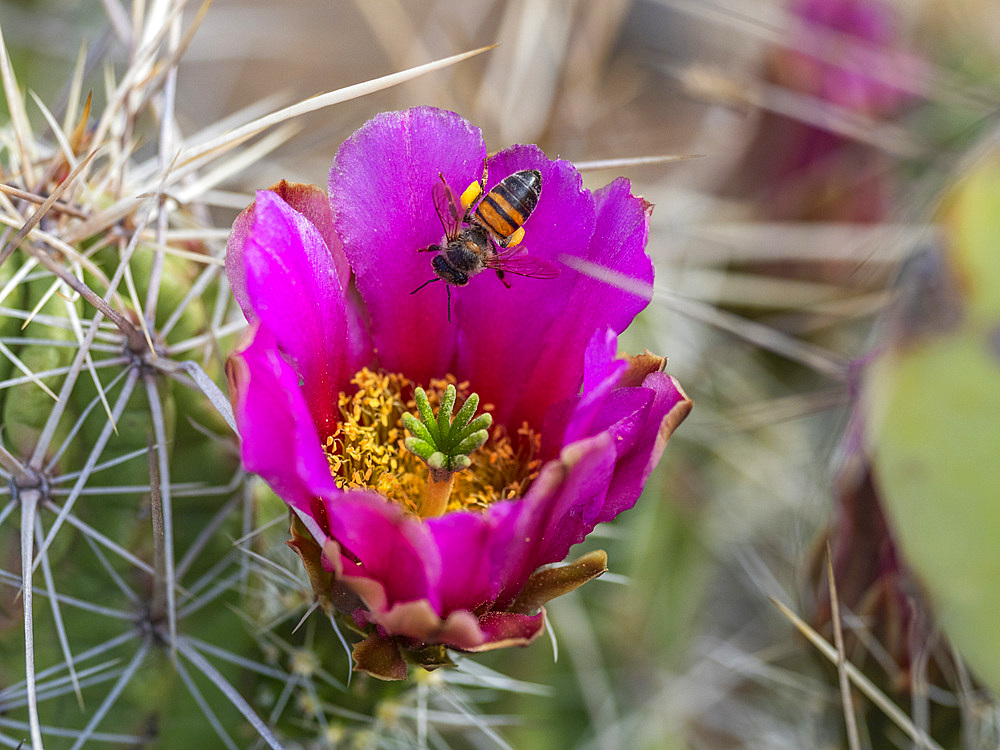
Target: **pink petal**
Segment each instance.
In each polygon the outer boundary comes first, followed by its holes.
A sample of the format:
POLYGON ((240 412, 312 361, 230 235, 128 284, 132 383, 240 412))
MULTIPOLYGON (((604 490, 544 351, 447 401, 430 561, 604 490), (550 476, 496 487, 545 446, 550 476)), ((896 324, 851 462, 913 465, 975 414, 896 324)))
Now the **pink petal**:
POLYGON ((479 625, 487 640, 482 645, 467 650, 478 652, 513 646, 525 646, 529 644, 543 631, 545 623, 545 611, 543 608, 537 615, 528 615, 506 612, 492 612, 480 618, 479 625))
POLYGON ((243 261, 247 274, 247 292, 257 317, 274 337, 280 350, 291 359, 300 377, 311 415, 322 438, 332 434, 337 422, 336 398, 339 392, 345 389, 354 372, 347 341, 347 314, 345 297, 332 256, 317 227, 271 191, 258 191, 254 222, 243 249, 243 261))
POLYGON ((427 599, 435 612, 441 613, 440 594, 441 560, 433 538, 426 525, 405 513, 401 507, 372 492, 352 491, 342 493, 338 491, 323 499, 331 536, 338 543, 345 558, 354 561, 349 564, 336 560, 331 561, 343 565, 343 578, 366 602, 374 611, 384 613, 396 604, 414 600, 427 599), (364 579, 379 584, 381 590, 363 586, 364 579))
MULTIPOLYGON (((574 444, 563 450, 559 460, 548 462, 523 499, 512 503, 514 507, 504 519, 500 532, 510 539, 502 568, 495 573, 500 591, 494 608, 502 609, 514 600, 533 571, 542 565, 563 560, 571 546, 581 541, 596 523, 595 518, 604 505, 607 491, 612 479, 616 455, 611 437, 602 434, 574 444)), ((486 512, 490 513, 503 504, 497 503, 486 512)))
MULTIPOLYGON (((570 295, 580 278, 577 272, 558 263, 561 254, 586 256, 594 228, 594 207, 592 195, 583 188, 581 176, 568 161, 550 161, 537 146, 516 146, 494 155, 489 162, 488 190, 502 178, 522 169, 537 169, 542 175, 542 190, 537 206, 524 225, 525 237, 521 245, 525 253, 560 265, 561 274, 553 279, 537 279, 506 275, 512 289, 508 289, 488 270, 470 280, 469 286, 452 291, 455 319, 460 329, 459 377, 469 379, 482 400, 495 405, 494 420, 517 428, 522 419, 539 426, 543 415, 542 400, 547 398, 546 405, 572 394, 579 385, 579 380, 568 386, 561 380, 542 394, 525 395, 530 387, 529 376, 546 349, 557 344, 551 337, 561 318, 575 319, 579 311, 570 305, 570 295)), ((593 330, 588 330, 583 338, 588 339, 593 330)))
POLYGON ((453 370, 456 326, 448 323, 443 282, 438 282, 414 295, 410 295, 420 284, 435 277, 431 267, 432 254, 417 251, 441 240, 444 232, 433 205, 432 190, 441 172, 458 194, 480 177, 486 152, 480 131, 457 114, 429 107, 418 107, 406 111, 382 113, 365 124, 339 148, 330 172, 329 187, 337 230, 356 276, 358 288, 370 314, 372 335, 382 368, 403 373, 420 384, 453 370))
MULTIPOLYGON (((613 480, 607 495, 607 500, 598 517, 600 522, 612 519, 624 510, 633 506, 638 498, 646 481, 662 455, 669 437, 690 411, 692 403, 675 379, 663 372, 654 372, 645 377, 641 389, 652 393, 652 398, 641 422, 630 437, 628 449, 620 456, 613 480)), ((620 389, 626 391, 639 389, 620 389)))
POLYGON ((261 475, 284 501, 320 521, 323 517, 322 506, 316 498, 318 494, 332 494, 337 492, 328 463, 320 448, 319 439, 298 384, 298 378, 289 365, 279 354, 269 333, 264 329, 251 329, 249 341, 230 355, 227 368, 236 421, 240 432, 243 463, 247 470, 261 475))
POLYGON ((648 290, 641 294, 623 290, 605 281, 581 274, 573 274, 574 284, 565 294, 566 311, 556 318, 545 332, 532 368, 526 379, 520 406, 515 415, 525 419, 538 420, 551 404, 577 392, 584 370, 584 352, 595 332, 608 329, 620 334, 648 303, 652 293, 653 265, 645 250, 651 206, 641 198, 631 195, 628 179, 620 178, 595 193, 597 209, 596 229, 585 259, 648 290))
MULTIPOLYGON (((340 241, 333 228, 333 215, 327 194, 317 186, 301 183, 290 183, 282 179, 268 189, 301 214, 318 229, 330 252, 341 286, 346 289, 350 278, 350 269, 340 241)), ((236 219, 227 242, 226 265, 227 275, 235 297, 248 320, 252 323, 255 316, 246 291, 246 271, 244 266, 243 251, 255 218, 255 203, 251 203, 236 219)))

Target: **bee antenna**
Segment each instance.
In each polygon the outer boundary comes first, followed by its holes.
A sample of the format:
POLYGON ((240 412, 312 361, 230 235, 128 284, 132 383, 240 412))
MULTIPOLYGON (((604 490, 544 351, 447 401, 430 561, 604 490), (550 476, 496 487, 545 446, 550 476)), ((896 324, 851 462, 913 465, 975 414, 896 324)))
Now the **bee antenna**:
POLYGON ((425 282, 412 291, 410 295, 417 293, 429 284, 436 281, 441 280, 436 277, 425 282))

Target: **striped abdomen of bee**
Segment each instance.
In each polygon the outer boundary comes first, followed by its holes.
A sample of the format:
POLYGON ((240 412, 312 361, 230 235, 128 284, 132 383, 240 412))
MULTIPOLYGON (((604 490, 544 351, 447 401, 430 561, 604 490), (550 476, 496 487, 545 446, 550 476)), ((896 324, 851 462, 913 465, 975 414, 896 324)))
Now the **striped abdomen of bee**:
POLYGON ((473 219, 494 236, 501 247, 516 246, 524 236, 523 225, 537 205, 541 190, 541 173, 536 170, 522 170, 505 177, 481 199, 475 209, 473 219))

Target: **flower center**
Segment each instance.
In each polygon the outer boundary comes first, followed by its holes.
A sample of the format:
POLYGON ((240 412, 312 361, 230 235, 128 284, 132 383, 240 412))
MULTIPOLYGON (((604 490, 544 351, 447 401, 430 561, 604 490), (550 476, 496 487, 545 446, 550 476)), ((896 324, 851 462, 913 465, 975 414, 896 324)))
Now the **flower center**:
MULTIPOLYGON (((428 467, 419 457, 405 448, 407 433, 402 423, 402 414, 417 412, 413 383, 401 374, 378 372, 363 368, 351 379, 356 391, 339 394, 338 405, 341 419, 335 432, 326 438, 324 448, 337 487, 373 489, 416 515, 428 480, 428 467)), ((456 473, 446 510, 483 510, 497 500, 520 498, 538 474, 541 462, 537 457, 540 446, 540 435, 524 423, 513 436, 503 425, 494 425, 485 444, 470 455, 471 467, 456 473)), ((468 381, 459 383, 453 375, 442 379, 433 379, 426 388, 427 397, 435 411, 440 407, 441 396, 450 383, 456 388, 460 404, 472 393, 468 381)), ((481 407, 487 413, 494 407, 488 404, 481 407)))

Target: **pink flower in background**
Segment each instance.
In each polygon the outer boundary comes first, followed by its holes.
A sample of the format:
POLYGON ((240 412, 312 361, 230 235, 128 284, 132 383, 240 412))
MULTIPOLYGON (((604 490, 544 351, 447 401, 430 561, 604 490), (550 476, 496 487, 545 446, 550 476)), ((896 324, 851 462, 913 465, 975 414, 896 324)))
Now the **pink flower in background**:
POLYGON ((778 80, 786 86, 855 112, 876 115, 891 115, 904 103, 908 96, 903 88, 892 83, 893 76, 913 79, 918 61, 900 50, 897 23, 893 7, 880 0, 798 0, 789 7, 793 22, 791 37, 798 42, 797 49, 783 49, 775 56, 774 67, 778 80))
POLYGON ((881 221, 890 207, 895 189, 895 165, 885 152, 865 139, 883 123, 896 117, 919 96, 919 82, 928 79, 920 59, 906 51, 893 6, 881 0, 793 0, 789 6, 788 43, 772 47, 767 57, 765 78, 776 86, 785 109, 762 112, 742 163, 725 188, 731 193, 748 197, 768 219, 866 222, 881 221))
MULTIPOLYGON (((616 337, 650 301, 563 266, 557 278, 535 279, 508 275, 509 290, 487 271, 452 291, 451 323, 447 318, 444 282, 410 294, 431 276, 431 254, 417 251, 441 241, 443 230, 431 194, 440 173, 457 194, 480 177, 486 151, 480 131, 454 113, 425 107, 377 115, 340 147, 330 172, 328 199, 318 187, 283 183, 257 194, 256 202, 237 219, 229 242, 226 271, 252 328, 228 366, 245 467, 261 475, 294 510, 309 533, 297 533, 294 542, 322 599, 349 615, 366 638, 355 647, 356 667, 388 679, 405 678, 407 660, 431 667, 447 662, 446 647, 473 651, 530 643, 544 627, 544 602, 605 571, 604 553, 592 553, 565 567, 538 569, 559 561, 596 526, 634 505, 670 434, 692 405, 655 356, 616 357, 616 337), (401 414, 414 412, 415 389, 422 386, 437 403, 450 382, 462 399, 474 391, 493 418, 489 437, 466 470, 456 473, 442 514, 427 515, 420 496, 430 483, 427 466, 406 449, 401 414)), ((515 146, 490 157, 488 189, 517 170, 539 170, 543 181, 539 203, 525 224, 524 252, 554 265, 570 256, 602 266, 651 287, 653 269, 645 250, 650 206, 622 178, 591 194, 570 162, 549 160, 536 146, 515 146)))

